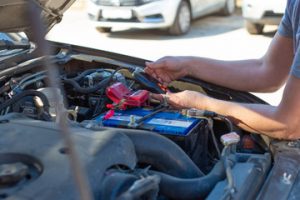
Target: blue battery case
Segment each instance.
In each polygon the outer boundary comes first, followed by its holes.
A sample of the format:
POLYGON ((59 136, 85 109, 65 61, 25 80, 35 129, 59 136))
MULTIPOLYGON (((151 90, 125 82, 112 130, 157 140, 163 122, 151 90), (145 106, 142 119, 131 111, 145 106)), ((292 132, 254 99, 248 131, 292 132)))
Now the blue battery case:
MULTIPOLYGON (((191 130, 199 124, 202 119, 192 118, 187 117, 183 115, 178 112, 167 111, 165 112, 160 112, 144 120, 142 124, 137 128, 142 129, 149 130, 157 132, 161 134, 171 135, 186 136, 190 133, 191 130)), ((153 111, 140 108, 133 108, 135 109, 130 109, 122 111, 115 111, 114 116, 106 120, 103 120, 104 114, 96 118, 96 121, 102 121, 103 126, 112 127, 132 128, 130 122, 132 118, 136 121, 145 116, 153 112, 153 111)))

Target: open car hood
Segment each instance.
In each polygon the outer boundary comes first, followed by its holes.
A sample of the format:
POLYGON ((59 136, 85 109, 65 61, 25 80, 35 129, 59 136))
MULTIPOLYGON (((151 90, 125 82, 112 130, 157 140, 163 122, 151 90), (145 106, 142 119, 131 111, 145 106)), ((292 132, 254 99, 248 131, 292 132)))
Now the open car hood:
POLYGON ((61 21, 63 13, 72 5, 75 0, 2 0, 0 3, 0 32, 24 32, 28 35, 31 35, 28 7, 29 9, 28 2, 36 3, 35 4, 42 9, 41 16, 43 20, 48 32, 53 26, 61 21))

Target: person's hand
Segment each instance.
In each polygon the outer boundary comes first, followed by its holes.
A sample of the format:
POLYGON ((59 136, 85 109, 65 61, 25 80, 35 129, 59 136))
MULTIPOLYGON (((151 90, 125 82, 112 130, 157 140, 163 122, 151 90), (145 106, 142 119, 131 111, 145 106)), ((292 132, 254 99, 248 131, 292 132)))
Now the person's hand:
POLYGON ((190 108, 205 109, 205 103, 207 99, 207 96, 201 93, 193 91, 186 90, 178 93, 172 93, 168 92, 167 94, 151 94, 151 98, 153 98, 160 101, 161 102, 167 101, 168 104, 177 109, 190 108))
POLYGON ((164 57, 154 62, 145 62, 146 66, 145 71, 147 73, 165 85, 169 84, 172 81, 185 76, 187 75, 187 71, 183 64, 182 63, 182 58, 180 57, 164 57))

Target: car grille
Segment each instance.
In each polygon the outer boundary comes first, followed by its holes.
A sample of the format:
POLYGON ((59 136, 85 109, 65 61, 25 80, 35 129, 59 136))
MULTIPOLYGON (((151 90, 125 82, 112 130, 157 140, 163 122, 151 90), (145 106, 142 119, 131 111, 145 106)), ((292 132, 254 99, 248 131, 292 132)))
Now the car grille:
POLYGON ((143 1, 144 0, 98 0, 98 5, 107 6, 137 6, 145 4, 143 1))

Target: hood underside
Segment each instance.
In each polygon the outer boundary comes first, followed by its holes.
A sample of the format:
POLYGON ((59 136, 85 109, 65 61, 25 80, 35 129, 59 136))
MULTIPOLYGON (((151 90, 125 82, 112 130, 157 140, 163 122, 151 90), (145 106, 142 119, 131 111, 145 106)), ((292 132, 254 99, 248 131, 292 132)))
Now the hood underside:
POLYGON ((56 24, 60 22, 62 18, 63 13, 72 5, 75 0, 0 0, 0 32, 24 32, 30 36, 31 30, 30 25, 30 21, 29 3, 33 3, 36 7, 41 9, 41 18, 47 28, 47 32, 56 24))

